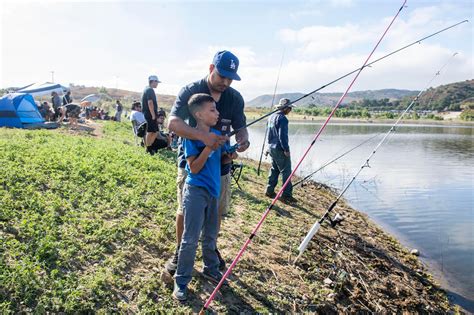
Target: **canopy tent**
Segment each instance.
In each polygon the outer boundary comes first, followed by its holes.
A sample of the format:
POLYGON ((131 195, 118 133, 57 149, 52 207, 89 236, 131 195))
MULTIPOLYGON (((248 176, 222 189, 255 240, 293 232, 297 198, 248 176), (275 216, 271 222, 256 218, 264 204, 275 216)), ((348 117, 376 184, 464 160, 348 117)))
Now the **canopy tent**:
POLYGON ((94 102, 99 100, 100 99, 100 95, 95 94, 92 94, 88 95, 82 99, 81 100, 80 102, 86 101, 90 102, 94 102))
POLYGON ((35 83, 22 88, 16 91, 18 93, 26 93, 30 94, 35 97, 37 96, 41 96, 51 94, 52 92, 56 92, 59 94, 64 94, 64 92, 68 90, 68 88, 63 86, 60 84, 45 82, 47 83, 35 83))
POLYGON ((0 98, 0 127, 29 128, 40 124, 44 124, 44 120, 39 112, 32 96, 28 94, 18 93, 14 93, 10 94, 6 94, 0 98))
POLYGON ((89 94, 91 95, 88 95, 82 99, 81 98, 80 105, 84 107, 91 106, 92 102, 98 101, 100 99, 100 95, 93 94, 89 94))

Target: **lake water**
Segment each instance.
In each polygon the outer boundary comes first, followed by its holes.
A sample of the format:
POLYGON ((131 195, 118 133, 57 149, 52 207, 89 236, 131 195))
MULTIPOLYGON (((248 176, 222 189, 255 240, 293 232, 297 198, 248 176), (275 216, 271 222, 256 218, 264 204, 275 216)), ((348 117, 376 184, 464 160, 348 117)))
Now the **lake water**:
MULTIPOLYGON (((370 160, 370 168, 365 168, 348 190, 344 196, 353 207, 369 215, 372 219, 398 238, 407 247, 420 249, 421 259, 428 264, 430 270, 450 292, 455 301, 467 310, 474 312, 474 209, 474 146, 473 127, 436 125, 399 125, 370 160)), ((344 124, 330 123, 315 144, 296 174, 302 176, 309 174, 325 163, 340 155, 373 136, 378 136, 314 175, 312 179, 324 183, 341 190, 356 173, 385 133, 389 130, 390 125, 376 124, 344 124)), ((293 165, 294 167, 322 124, 291 122, 289 134, 293 165)), ((258 160, 265 130, 263 124, 249 127, 250 138, 253 145, 243 156, 258 160)))

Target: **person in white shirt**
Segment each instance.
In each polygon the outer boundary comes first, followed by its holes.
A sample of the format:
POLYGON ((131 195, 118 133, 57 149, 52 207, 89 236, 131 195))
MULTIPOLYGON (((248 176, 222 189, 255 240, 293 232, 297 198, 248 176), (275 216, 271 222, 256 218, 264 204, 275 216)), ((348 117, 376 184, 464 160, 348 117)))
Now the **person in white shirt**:
POLYGON ((132 108, 130 116, 130 121, 134 121, 136 122, 136 126, 138 126, 145 122, 146 122, 146 120, 143 113, 141 111, 141 104, 139 101, 135 101, 132 105, 132 108))

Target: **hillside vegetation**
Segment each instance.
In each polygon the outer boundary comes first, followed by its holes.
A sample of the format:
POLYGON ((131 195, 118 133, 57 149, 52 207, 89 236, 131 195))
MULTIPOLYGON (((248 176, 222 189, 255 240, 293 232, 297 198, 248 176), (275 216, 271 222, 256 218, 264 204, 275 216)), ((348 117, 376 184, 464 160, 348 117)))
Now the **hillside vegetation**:
MULTIPOLYGON (((119 99, 125 107, 126 110, 130 110, 132 102, 135 100, 141 101, 142 92, 138 92, 121 89, 108 88, 104 87, 88 87, 81 85, 70 84, 71 93, 74 101, 79 101, 86 96, 90 94, 99 94, 101 97, 100 101, 94 103, 94 105, 110 111, 112 110, 116 100, 119 99)), ((157 100, 159 105, 167 109, 170 109, 176 97, 171 95, 166 95, 157 93, 157 100)))
MULTIPOLYGON (((397 113, 405 110, 419 92, 414 91, 390 89, 383 90, 350 92, 334 115, 339 118, 382 119, 393 119, 398 117, 397 113)), ((458 82, 431 88, 423 92, 412 108, 414 110, 406 116, 407 119, 417 119, 421 118, 443 120, 443 117, 436 114, 443 111, 463 111, 460 117, 463 120, 470 121, 474 120, 474 80, 467 80, 462 82, 458 82)), ((296 103, 295 113, 307 116, 328 116, 342 94, 338 93, 316 93, 296 103)), ((269 109, 273 95, 262 95, 245 104, 250 107, 258 107, 249 109, 248 112, 261 112, 269 109)), ((294 100, 302 96, 302 93, 287 93, 275 95, 275 104, 282 96, 294 100)))
MULTIPOLYGON (((171 298, 172 285, 163 272, 163 265, 174 250, 175 185, 176 167, 174 153, 165 150, 152 157, 145 154, 143 148, 134 145, 129 124, 106 122, 95 127, 82 126, 82 131, 72 131, 65 127, 55 131, 0 130, 0 163, 2 170, 0 184, 0 314, 25 313, 187 313, 199 311, 214 286, 199 274, 201 263, 197 263, 189 301, 182 305, 171 298)), ((318 312, 322 313, 361 312, 410 312, 445 313, 451 309, 445 294, 430 277, 417 259, 409 254, 397 241, 379 229, 364 216, 340 202, 336 209, 346 217, 345 223, 336 230, 324 225, 298 263, 293 266, 297 246, 309 228, 335 198, 334 193, 325 187, 311 184, 294 190, 300 202, 295 206, 277 204, 230 277, 230 285, 222 290, 212 305, 213 310, 224 313, 257 312, 318 312)), ((270 202, 263 195, 266 175, 257 176, 254 162, 244 161, 246 165, 240 183, 244 190, 233 189, 231 214, 223 223, 219 246, 225 258, 231 261, 270 202)))

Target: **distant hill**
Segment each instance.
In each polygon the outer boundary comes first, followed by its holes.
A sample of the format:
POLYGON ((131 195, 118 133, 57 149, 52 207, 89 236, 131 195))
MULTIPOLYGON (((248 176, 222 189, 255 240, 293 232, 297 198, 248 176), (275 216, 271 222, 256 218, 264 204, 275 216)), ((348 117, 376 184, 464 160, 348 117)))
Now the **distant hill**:
MULTIPOLYGON (((350 92, 346 97, 342 104, 347 104, 356 101, 367 99, 387 99, 392 100, 404 98, 404 97, 416 95, 419 91, 415 91, 394 89, 383 89, 379 90, 371 90, 350 92)), ((322 106, 332 106, 336 104, 343 93, 313 93, 313 94, 296 103, 296 105, 303 107, 311 105, 322 106)), ((261 95, 246 103, 246 106, 253 107, 270 107, 273 95, 261 95)), ((283 93, 283 94, 276 94, 274 103, 277 103, 280 98, 289 98, 290 100, 294 100, 304 95, 303 93, 283 93)))
MULTIPOLYGON (((71 93, 74 100, 79 100, 86 96, 90 94, 101 94, 103 102, 112 101, 119 99, 126 102, 124 103, 130 102, 130 103, 134 100, 141 100, 142 92, 138 92, 121 89, 110 88, 102 87, 88 87, 81 85, 70 84, 71 93)), ((176 96, 171 95, 157 94, 158 103, 163 107, 170 108, 174 102, 176 96)))
POLYGON ((457 111, 463 109, 469 104, 473 104, 474 92, 474 79, 468 80, 439 86, 437 87, 428 89, 420 98, 417 108, 421 109, 444 110, 452 110, 457 111))
MULTIPOLYGON (((430 88, 423 93, 413 108, 417 110, 436 111, 460 111, 463 109, 471 109, 474 97, 474 80, 469 80, 442 85, 435 88, 430 88)), ((407 95, 400 99, 388 99, 390 98, 375 99, 365 98, 354 101, 348 104, 349 107, 354 108, 366 108, 372 110, 390 110, 394 109, 401 110, 407 107, 409 103, 413 101, 413 95, 407 95)))

